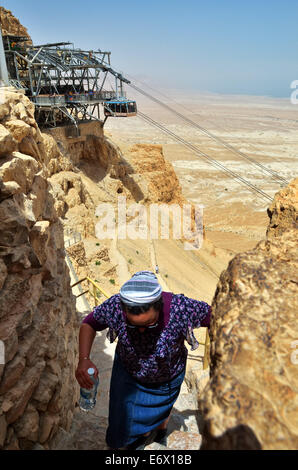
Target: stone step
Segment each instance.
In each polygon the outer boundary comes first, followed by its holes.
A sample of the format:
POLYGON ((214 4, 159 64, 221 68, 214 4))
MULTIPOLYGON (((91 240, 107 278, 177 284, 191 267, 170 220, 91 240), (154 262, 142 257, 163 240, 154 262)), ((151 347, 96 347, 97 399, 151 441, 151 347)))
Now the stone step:
POLYGON ((99 417, 92 414, 92 412, 87 413, 76 411, 74 415, 73 421, 69 432, 60 429, 51 444, 51 450, 108 450, 105 440, 107 425, 107 419, 103 417, 99 417))
POLYGON ((146 446, 145 450, 199 450, 201 445, 202 438, 200 434, 195 432, 191 432, 179 431, 176 430, 169 434, 167 441, 167 447, 161 445, 157 443, 153 443, 148 446, 146 446))
POLYGON ((202 438, 200 434, 195 432, 175 431, 168 436, 168 449, 177 450, 199 450, 201 444, 202 438))
POLYGON ((198 450, 200 447, 202 438, 199 430, 202 428, 202 418, 197 408, 197 399, 195 395, 189 392, 184 382, 181 391, 172 411, 168 426, 168 432, 167 447, 166 447, 154 442, 147 446, 146 446, 145 450, 198 450))

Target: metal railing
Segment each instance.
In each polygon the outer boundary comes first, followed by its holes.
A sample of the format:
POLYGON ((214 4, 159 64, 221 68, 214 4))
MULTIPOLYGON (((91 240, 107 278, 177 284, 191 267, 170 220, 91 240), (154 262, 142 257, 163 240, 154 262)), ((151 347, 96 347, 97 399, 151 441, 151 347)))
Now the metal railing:
MULTIPOLYGON (((84 104, 89 103, 102 102, 108 100, 117 99, 116 92, 112 91, 94 91, 96 92, 75 93, 71 94, 51 95, 38 95, 33 98, 34 103, 38 106, 56 107, 63 106, 74 103, 75 104, 81 103, 84 104)), ((122 93, 122 98, 126 98, 126 93, 122 93)))
POLYGON ((83 300, 85 305, 85 307, 88 312, 92 310, 91 309, 88 301, 85 296, 81 285, 81 281, 79 281, 77 275, 73 266, 70 258, 66 252, 66 256, 65 258, 68 266, 71 272, 73 277, 76 281, 75 284, 72 285, 71 288, 77 285, 78 285, 78 288, 81 293, 77 296, 75 297, 77 298, 81 296, 83 296, 83 300))
POLYGON ((77 296, 75 297, 77 298, 88 293, 91 295, 94 301, 94 307, 98 306, 101 302, 102 301, 101 297, 102 295, 106 298, 108 298, 111 296, 105 292, 95 281, 88 277, 82 278, 84 279, 79 280, 74 284, 70 287, 72 288, 79 284, 80 284, 85 281, 87 281, 88 285, 88 289, 83 292, 82 292, 77 296))
POLYGON ((65 95, 66 102, 69 103, 86 103, 91 100, 89 100, 89 95, 87 94, 68 94, 70 95, 65 95))
POLYGON ((19 80, 15 79, 9 79, 9 85, 20 90, 25 90, 26 88, 21 84, 19 80))
POLYGON ((82 239, 82 237, 80 233, 76 232, 68 232, 67 234, 67 230, 65 233, 71 238, 64 240, 65 249, 66 248, 68 248, 73 245, 81 241, 82 239))
POLYGON ((34 103, 39 106, 51 106, 49 107, 58 106, 65 106, 66 102, 66 100, 65 95, 39 95, 35 97, 34 98, 34 103))
POLYGON ((88 277, 86 279, 88 283, 89 293, 93 298, 94 300, 95 306, 99 305, 100 302, 101 304, 101 296, 102 294, 105 298, 109 298, 111 296, 105 292, 95 281, 88 277))
POLYGON ((205 343, 200 343, 199 341, 199 344, 203 345, 205 349, 204 348, 203 366, 203 370, 207 369, 209 367, 210 361, 210 340, 208 328, 206 328, 206 330, 205 343))

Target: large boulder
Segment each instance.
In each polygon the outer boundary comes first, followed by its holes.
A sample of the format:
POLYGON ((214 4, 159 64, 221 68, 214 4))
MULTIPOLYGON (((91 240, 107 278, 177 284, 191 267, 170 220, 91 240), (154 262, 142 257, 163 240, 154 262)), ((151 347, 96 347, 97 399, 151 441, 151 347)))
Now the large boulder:
POLYGON ((267 239, 261 242, 251 251, 237 255, 221 275, 212 305, 213 313, 210 330, 211 344, 211 379, 198 403, 205 419, 202 449, 298 449, 298 355, 295 350, 298 346, 298 329, 297 316, 298 306, 297 273, 298 269, 297 232, 297 198, 298 178, 286 188, 276 195, 274 202, 269 209, 270 220, 267 239))

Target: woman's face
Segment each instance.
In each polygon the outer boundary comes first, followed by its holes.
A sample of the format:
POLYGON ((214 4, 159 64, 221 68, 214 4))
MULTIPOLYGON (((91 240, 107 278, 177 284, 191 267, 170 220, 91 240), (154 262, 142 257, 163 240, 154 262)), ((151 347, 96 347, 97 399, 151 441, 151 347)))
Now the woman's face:
POLYGON ((137 327, 140 332, 144 332, 149 326, 152 326, 156 324, 158 320, 159 316, 159 312, 154 309, 152 306, 149 310, 143 313, 136 315, 134 315, 130 313, 126 313, 127 322, 128 326, 133 326, 137 327))

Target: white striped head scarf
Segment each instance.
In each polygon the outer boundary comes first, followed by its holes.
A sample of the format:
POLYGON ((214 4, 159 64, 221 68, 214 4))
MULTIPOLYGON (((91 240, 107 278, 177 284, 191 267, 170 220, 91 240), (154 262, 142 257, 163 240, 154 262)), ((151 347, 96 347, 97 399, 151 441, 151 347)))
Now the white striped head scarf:
POLYGON ((120 297, 123 302, 127 305, 132 306, 138 306, 144 304, 148 304, 156 301, 161 298, 162 292, 162 287, 158 282, 157 278, 153 272, 149 271, 140 271, 135 273, 132 278, 123 285, 120 290, 120 297))

